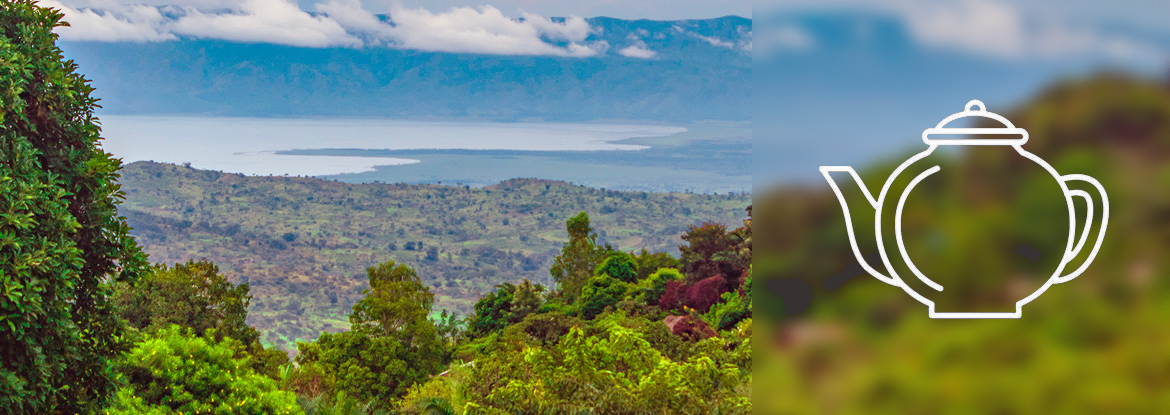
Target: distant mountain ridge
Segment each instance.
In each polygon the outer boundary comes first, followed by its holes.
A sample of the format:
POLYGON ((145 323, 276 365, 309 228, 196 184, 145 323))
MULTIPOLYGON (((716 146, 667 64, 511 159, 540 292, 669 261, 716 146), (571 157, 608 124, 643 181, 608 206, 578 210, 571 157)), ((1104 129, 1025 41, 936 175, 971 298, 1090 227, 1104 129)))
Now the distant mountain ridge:
POLYGON ((194 39, 153 43, 60 42, 67 58, 75 60, 96 88, 104 112, 122 114, 198 114, 244 116, 365 116, 416 119, 440 119, 580 121, 614 119, 684 122, 702 120, 750 120, 751 50, 751 19, 732 16, 713 19, 676 21, 626 20, 603 17, 586 19, 595 30, 588 41, 603 41, 610 46, 600 56, 585 58, 460 54, 383 48, 313 48, 194 39), (643 45, 655 54, 649 59, 622 56, 619 51, 632 45, 643 45))

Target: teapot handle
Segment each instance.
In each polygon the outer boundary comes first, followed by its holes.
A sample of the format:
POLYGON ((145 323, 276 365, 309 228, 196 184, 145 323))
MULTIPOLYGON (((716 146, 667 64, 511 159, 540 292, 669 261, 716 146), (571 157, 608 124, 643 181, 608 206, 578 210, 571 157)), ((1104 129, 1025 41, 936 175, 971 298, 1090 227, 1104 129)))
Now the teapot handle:
MULTIPOLYGON (((1103 241, 1109 218, 1109 202, 1107 194, 1103 187, 1097 180, 1090 176, 1079 174, 1072 174, 1059 177, 1066 184, 1073 181, 1085 182, 1096 188, 1101 200, 1101 224, 1095 241, 1091 251, 1082 264, 1073 271, 1067 274, 1053 279, 1053 283, 1063 283, 1071 280, 1082 274, 1092 262, 1097 254, 1103 241)), ((1065 265, 1079 255, 1085 244, 1094 221, 1094 203, 1088 192, 1081 190, 1070 190, 1066 196, 1070 197, 1077 196, 1085 199, 1088 208, 1084 226, 1077 243, 1071 250, 1067 251, 1063 260, 1065 265)))

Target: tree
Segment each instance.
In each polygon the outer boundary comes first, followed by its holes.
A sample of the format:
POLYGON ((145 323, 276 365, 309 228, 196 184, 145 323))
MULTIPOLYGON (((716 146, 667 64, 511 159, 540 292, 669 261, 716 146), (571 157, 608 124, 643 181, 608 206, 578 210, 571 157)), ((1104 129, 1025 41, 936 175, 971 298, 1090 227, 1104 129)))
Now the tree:
POLYGON ((680 266, 678 259, 664 252, 659 252, 651 253, 644 249, 640 253, 632 256, 637 268, 637 280, 644 280, 660 269, 667 268, 672 268, 676 269, 680 266))
POLYGON ((413 397, 415 402, 424 401, 424 393, 445 394, 443 401, 449 404, 461 404, 463 413, 523 413, 692 414, 751 414, 750 323, 744 323, 727 339, 716 337, 703 340, 696 346, 704 351, 683 361, 673 361, 650 343, 646 334, 632 327, 632 321, 618 312, 598 319, 593 330, 574 327, 552 348, 530 346, 518 351, 506 350, 473 366, 459 368, 455 376, 462 384, 443 388, 444 379, 432 380, 434 384, 421 387, 413 397))
POLYGON ((594 273, 596 267, 606 256, 607 252, 613 250, 609 246, 599 247, 596 243, 597 235, 590 226, 590 221, 587 214, 583 211, 566 221, 566 226, 569 236, 569 241, 564 244, 560 253, 555 259, 550 271, 554 281, 559 285, 561 294, 565 297, 567 303, 572 304, 578 297, 584 284, 594 273))
POLYGON ((146 265, 144 256, 127 232, 129 228, 115 210, 123 195, 116 182, 121 163, 97 147, 100 131, 93 113, 96 101, 87 80, 76 72, 76 64, 63 58, 52 29, 64 25, 59 12, 38 6, 30 0, 0 2, 0 407, 14 413, 90 413, 102 407, 116 386, 109 370, 110 360, 130 347, 122 337, 123 329, 109 300, 109 281, 133 280, 146 265))
POLYGON ((259 332, 246 323, 247 311, 251 298, 249 285, 245 283, 234 285, 221 273, 216 265, 206 260, 177 264, 170 268, 164 264, 157 265, 135 282, 124 282, 116 284, 112 299, 122 317, 133 327, 150 333, 176 324, 202 335, 213 331, 216 341, 229 337, 241 342, 252 357, 251 361, 256 372, 275 377, 279 366, 288 363, 288 357, 284 352, 275 348, 265 348, 260 342, 259 332))
POLYGON ((403 395, 410 386, 425 379, 438 371, 447 355, 447 350, 433 322, 428 318, 434 297, 412 268, 391 261, 366 269, 371 288, 364 291, 366 296, 355 305, 350 316, 351 331, 334 334, 325 333, 314 343, 298 343, 299 354, 297 361, 305 372, 321 374, 327 378, 313 384, 332 385, 333 390, 325 392, 328 397, 339 391, 360 401, 371 401, 382 407, 388 407, 393 400, 403 395))
POLYGON ((517 323, 529 314, 537 310, 543 303, 542 293, 545 288, 538 284, 533 284, 526 279, 520 284, 505 283, 497 285, 495 290, 477 301, 474 308, 475 312, 468 317, 468 328, 472 336, 483 336, 493 331, 499 330, 508 325, 517 323))
POLYGON ((665 292, 667 284, 673 281, 680 281, 684 278, 675 268, 661 268, 645 279, 640 281, 638 285, 639 292, 636 299, 651 305, 657 305, 659 300, 665 292))
POLYGON ((602 263, 596 268, 595 275, 607 275, 627 283, 637 283, 638 268, 632 256, 623 252, 616 251, 610 253, 602 263))
POLYGON ((253 371, 243 344, 229 337, 217 342, 212 336, 204 337, 190 329, 172 325, 154 333, 139 343, 116 364, 115 369, 127 383, 118 393, 113 406, 107 415, 207 413, 294 414, 303 413, 297 404, 295 394, 279 389, 276 381, 253 371))
POLYGON ((729 233, 724 225, 714 223, 705 223, 700 226, 691 226, 681 238, 688 243, 679 246, 681 269, 691 283, 715 276, 720 276, 730 281, 739 279, 751 264, 750 244, 745 250, 741 249, 744 243, 750 243, 750 231, 741 228, 729 233))
POLYGON ((206 260, 178 264, 170 268, 164 264, 157 265, 136 282, 118 284, 112 297, 121 317, 127 320, 131 326, 141 330, 152 331, 169 327, 173 324, 192 329, 201 335, 214 328, 218 338, 231 337, 246 345, 259 341, 258 331, 246 324, 247 309, 251 299, 248 284, 233 285, 218 269, 216 265, 206 260))
POLYGON ((625 297, 630 288, 630 284, 605 274, 593 277, 589 280, 582 291, 579 304, 580 316, 585 319, 591 319, 605 311, 606 307, 614 306, 625 297))

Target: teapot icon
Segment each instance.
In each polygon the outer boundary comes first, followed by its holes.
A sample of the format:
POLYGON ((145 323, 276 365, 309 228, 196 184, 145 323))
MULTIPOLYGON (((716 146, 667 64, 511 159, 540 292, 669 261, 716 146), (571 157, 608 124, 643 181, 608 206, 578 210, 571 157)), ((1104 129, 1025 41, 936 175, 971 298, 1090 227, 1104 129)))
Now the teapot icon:
MULTIPOLYGON (((1028 131, 1016 127, 1006 118, 986 110, 981 100, 969 101, 963 111, 945 118, 935 127, 924 130, 922 138, 928 148, 901 163, 886 180, 876 197, 869 191, 856 171, 849 166, 823 166, 819 168, 841 204, 853 256, 867 273, 885 283, 901 288, 919 302, 927 306, 930 318, 949 319, 1021 318, 1023 306, 1038 297, 1052 285, 1070 281, 1084 272, 1094 259, 1103 241, 1109 216, 1109 204, 1106 191, 1096 179, 1082 174, 1061 175, 1044 160, 1022 148, 1029 138, 1028 131), (929 157, 941 146, 985 146, 967 148, 973 151, 1002 151, 1010 149, 1027 160, 1018 160, 1017 155, 1007 155, 1016 166, 1024 166, 1037 172, 1033 177, 1046 177, 1039 173, 1041 169, 1054 179, 1054 183, 1045 179, 1034 185, 1043 190, 1030 193, 1050 195, 1058 200, 1049 202, 1054 208, 1042 217, 1042 233, 1052 237, 1054 252, 1063 243, 1064 248, 1057 262, 1055 257, 1036 273, 1039 287, 1014 303, 1014 311, 979 312, 963 311, 958 312, 940 311, 928 296, 940 297, 945 286, 935 281, 939 276, 960 271, 936 267, 930 270, 936 278, 930 278, 918 267, 908 251, 904 236, 904 211, 913 189, 926 182, 935 189, 948 182, 936 178, 942 167, 932 161, 944 156, 929 157), (881 264, 870 264, 862 254, 854 228, 852 213, 874 214, 874 230, 881 264), (1095 188, 1100 200, 1100 226, 1090 252, 1080 265, 1073 269, 1070 264, 1085 248, 1094 221, 1095 205, 1089 192, 1068 187, 1073 182, 1081 182, 1095 188), (866 200, 854 200, 850 203, 832 176, 834 172, 849 173, 866 200), (949 122, 968 117, 985 117, 1003 124, 1002 128, 968 128, 946 127, 949 122), (1083 198, 1087 208, 1083 226, 1078 228, 1074 198, 1083 198), (975 134, 1019 136, 1016 138, 936 138, 945 135, 971 135, 975 134), (1067 206, 1067 243, 1059 230, 1065 222, 1063 206, 1067 206), (903 279, 908 270, 921 284, 903 279), (899 255, 895 258, 888 254, 895 249, 899 255), (1063 194, 1063 204, 1058 203, 1063 194)), ((963 229, 979 230, 980 224, 967 219, 963 229)), ((921 263, 930 263, 928 256, 920 248, 916 255, 921 263)), ((928 241, 914 246, 931 247, 945 242, 928 241)), ((979 269, 978 262, 966 268, 979 269)), ((928 209, 918 209, 919 214, 932 211, 928 209)), ((958 169, 951 169, 952 173, 964 174, 958 169)), ((963 272, 981 272, 965 268, 963 272)))

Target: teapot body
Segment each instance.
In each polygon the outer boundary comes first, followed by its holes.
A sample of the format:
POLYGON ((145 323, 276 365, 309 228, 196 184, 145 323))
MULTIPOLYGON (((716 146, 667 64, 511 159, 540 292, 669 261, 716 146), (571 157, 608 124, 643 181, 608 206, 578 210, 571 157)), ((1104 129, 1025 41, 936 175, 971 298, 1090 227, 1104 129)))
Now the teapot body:
POLYGON ((929 148, 907 159, 890 172, 879 193, 871 192, 854 169, 847 166, 821 166, 821 170, 841 204, 853 255, 867 273, 884 282, 901 288, 919 302, 926 304, 931 318, 1020 318, 1023 307, 1053 285, 1073 280, 1088 268, 1102 245, 1109 217, 1109 202, 1105 189, 1094 178, 1079 174, 1060 175, 1051 165, 1023 148, 1029 134, 1000 115, 987 111, 981 101, 971 100, 963 111, 945 118, 936 127, 923 130, 922 140, 929 148), (865 258, 855 232, 850 205, 859 207, 855 213, 873 212, 873 228, 881 263, 865 258), (831 174, 848 172, 864 196, 866 204, 857 198, 847 198, 831 174), (1002 127, 948 127, 952 121, 973 116, 1000 123, 1002 127), (936 138, 944 135, 959 136, 984 135, 1009 135, 1015 138, 936 138), (942 149, 962 151, 960 157, 942 149))
POLYGON ((1066 184, 1051 166, 1016 145, 975 146, 965 147, 961 158, 940 149, 937 143, 906 161, 889 176, 880 196, 875 219, 875 231, 884 268, 902 283, 902 288, 920 301, 928 300, 932 315, 941 316, 977 313, 986 316, 1018 316, 1017 304, 1040 291, 1064 271, 1068 254, 1074 247, 1076 235, 1076 209, 1066 184))

